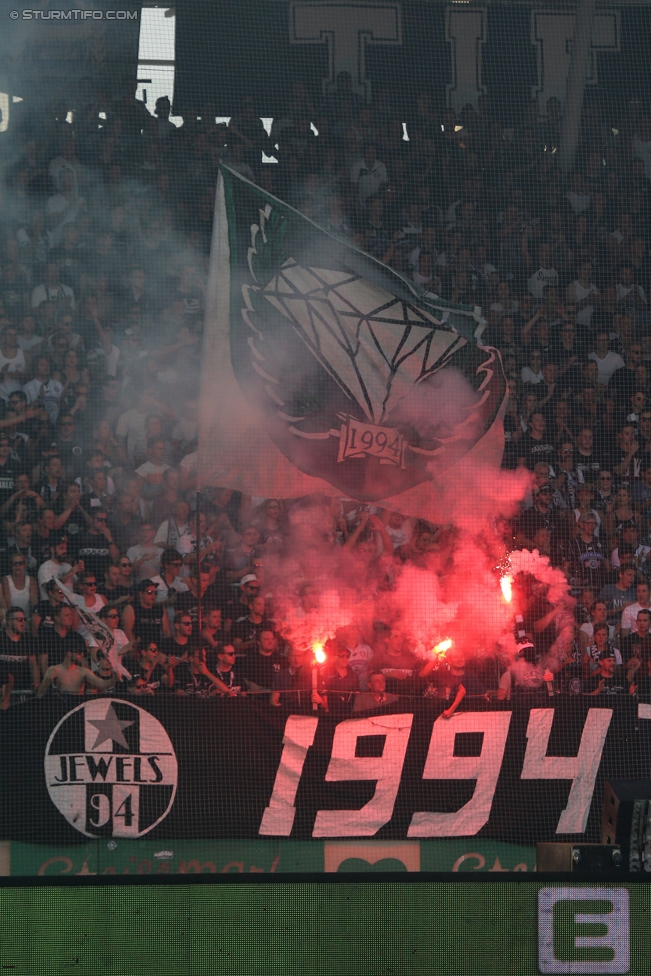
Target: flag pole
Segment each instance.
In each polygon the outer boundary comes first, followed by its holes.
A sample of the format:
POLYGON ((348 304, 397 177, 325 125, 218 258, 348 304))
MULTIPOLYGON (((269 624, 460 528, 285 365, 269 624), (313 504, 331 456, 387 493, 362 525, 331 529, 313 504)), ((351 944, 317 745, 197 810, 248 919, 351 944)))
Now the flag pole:
POLYGON ((203 642, 202 637, 203 615, 202 604, 201 581, 201 555, 200 544, 201 540, 200 533, 200 498, 199 475, 199 467, 197 462, 197 479, 196 502, 195 532, 197 552, 197 575, 198 597, 198 625, 200 649, 202 649, 203 642))

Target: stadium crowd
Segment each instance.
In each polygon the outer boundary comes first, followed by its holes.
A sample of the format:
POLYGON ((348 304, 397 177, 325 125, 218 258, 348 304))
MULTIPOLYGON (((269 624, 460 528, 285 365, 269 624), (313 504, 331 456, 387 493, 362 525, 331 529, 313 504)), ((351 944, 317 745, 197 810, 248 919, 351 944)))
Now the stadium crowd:
MULTIPOLYGON (((341 74, 335 92, 319 103, 301 82, 292 86, 284 112, 266 132, 253 96, 244 98, 228 125, 209 122, 190 106, 180 128, 171 123, 169 99, 158 99, 154 115, 127 90, 79 109, 58 102, 44 115, 17 104, 0 142, 0 596, 4 623, 0 638, 1 709, 54 686, 60 694, 99 693, 217 695, 258 694, 273 705, 302 702, 339 712, 380 707, 405 694, 446 699, 450 715, 466 694, 548 694, 547 689, 592 694, 651 694, 651 546, 650 259, 651 116, 635 101, 614 126, 588 101, 573 170, 565 179, 557 165, 562 106, 552 98, 542 120, 534 102, 520 125, 506 129, 487 95, 459 113, 437 110, 428 92, 419 93, 405 123, 385 89, 367 106, 341 74), (455 557, 456 529, 343 500, 251 498, 225 488, 196 491, 198 389, 206 281, 219 160, 406 276, 420 292, 483 308, 487 324, 482 341, 500 350, 510 390, 503 466, 530 469, 533 484, 516 519, 494 527, 506 549, 534 547, 565 573, 576 599, 574 652, 563 671, 520 693, 497 658, 472 662, 454 655, 425 664, 410 648, 408 625, 378 611, 404 566, 415 565, 444 577, 455 557), (288 612, 305 620, 320 607, 325 569, 347 592, 376 595, 375 610, 332 634, 316 691, 312 690, 312 667, 282 626, 288 612), (83 611, 96 612, 112 632, 120 660, 100 653, 83 611)), ((535 664, 556 639, 557 613, 542 588, 524 580, 519 590, 526 658, 535 664)))

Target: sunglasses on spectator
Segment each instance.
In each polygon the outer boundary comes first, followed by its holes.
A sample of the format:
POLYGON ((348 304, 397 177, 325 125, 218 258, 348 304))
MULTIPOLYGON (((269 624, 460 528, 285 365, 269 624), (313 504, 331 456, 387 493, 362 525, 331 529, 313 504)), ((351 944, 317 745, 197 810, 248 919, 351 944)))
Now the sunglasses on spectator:
POLYGON ((98 523, 107 523, 108 519, 105 517, 95 517, 95 521, 98 523))
POLYGON ((95 587, 97 586, 97 582, 95 580, 91 581, 84 580, 83 585, 90 587, 95 587))
POLYGON ((107 614, 107 618, 114 618, 114 619, 119 617, 119 615, 117 612, 114 612, 107 614))
POLYGON ((235 651, 223 651, 221 652, 222 656, 235 656, 235 651))
POLYGON ((157 593, 157 590, 151 589, 149 589, 145 591, 146 595, 152 595, 157 593))

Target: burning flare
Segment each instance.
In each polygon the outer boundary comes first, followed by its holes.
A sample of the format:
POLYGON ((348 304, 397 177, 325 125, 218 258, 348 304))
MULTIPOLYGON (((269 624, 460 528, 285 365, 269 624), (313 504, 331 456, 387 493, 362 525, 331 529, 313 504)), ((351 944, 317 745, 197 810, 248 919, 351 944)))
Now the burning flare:
POLYGON ((453 643, 451 639, 446 639, 437 644, 433 649, 433 653, 438 656, 442 655, 451 648, 453 643))
POLYGON ((511 576, 506 575, 500 578, 500 584, 504 598, 508 604, 512 599, 512 583, 513 581, 511 576))
POLYGON ((326 655, 322 644, 318 643, 313 644, 314 657, 318 664, 323 664, 326 660, 326 655))

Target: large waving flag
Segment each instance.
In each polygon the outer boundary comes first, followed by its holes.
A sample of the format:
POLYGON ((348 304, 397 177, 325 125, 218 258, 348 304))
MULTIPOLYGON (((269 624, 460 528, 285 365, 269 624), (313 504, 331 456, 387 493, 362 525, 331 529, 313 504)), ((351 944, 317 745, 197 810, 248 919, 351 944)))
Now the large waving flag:
POLYGON ((431 490, 454 465, 473 463, 479 454, 483 464, 499 465, 503 446, 501 412, 505 399, 505 381, 497 352, 481 344, 481 310, 420 295, 408 280, 223 165, 218 180, 209 278, 202 381, 199 469, 199 484, 229 487, 265 497, 295 497, 317 492, 379 503, 422 518, 440 516, 441 495, 431 490))
POLYGON ((64 600, 76 613, 81 623, 97 646, 99 650, 108 660, 120 678, 130 679, 131 675, 121 662, 116 643, 110 629, 98 615, 71 599, 70 593, 55 576, 56 582, 63 595, 64 600))

